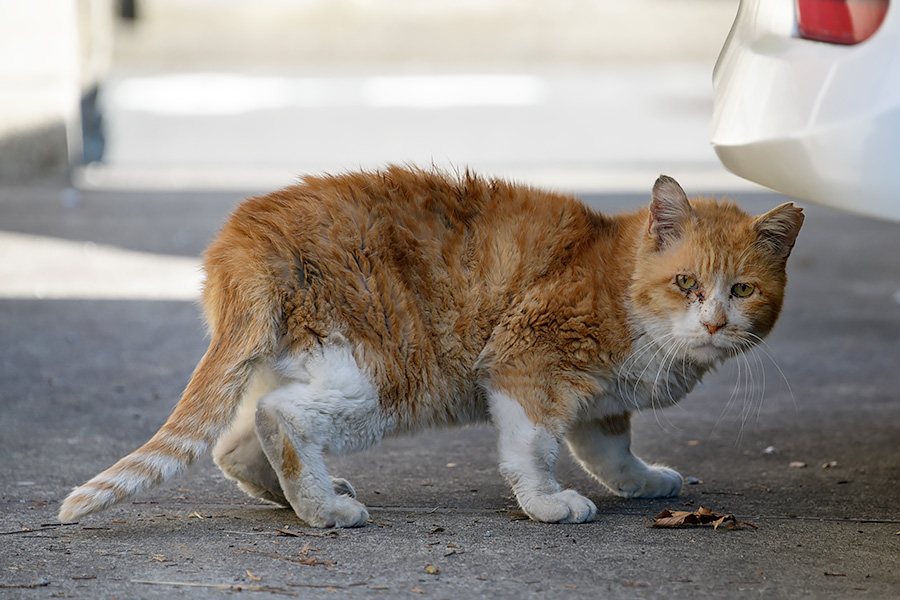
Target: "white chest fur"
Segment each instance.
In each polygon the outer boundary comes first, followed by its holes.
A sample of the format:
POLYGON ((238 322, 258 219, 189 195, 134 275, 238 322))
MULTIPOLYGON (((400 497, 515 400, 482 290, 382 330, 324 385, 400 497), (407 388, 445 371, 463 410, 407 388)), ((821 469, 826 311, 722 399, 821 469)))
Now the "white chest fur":
POLYGON ((672 339, 659 343, 645 334, 634 343, 634 350, 631 355, 616 372, 615 380, 611 387, 620 402, 624 403, 626 410, 636 410, 665 407, 676 403, 692 390, 711 366, 693 362, 686 353, 684 345, 672 339))

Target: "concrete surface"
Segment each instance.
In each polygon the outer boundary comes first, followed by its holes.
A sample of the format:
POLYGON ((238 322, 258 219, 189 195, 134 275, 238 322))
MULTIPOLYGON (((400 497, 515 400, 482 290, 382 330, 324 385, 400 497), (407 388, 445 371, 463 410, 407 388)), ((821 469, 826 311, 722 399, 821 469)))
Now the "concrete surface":
MULTIPOLYGON (((900 285, 900 227, 808 206, 808 217, 792 258, 786 307, 766 350, 754 358, 726 366, 677 407, 637 418, 634 446, 642 457, 672 465, 698 481, 673 500, 624 500, 601 490, 566 456, 559 466, 559 480, 588 494, 600 507, 597 520, 585 525, 545 525, 522 520, 497 470, 493 434, 487 425, 389 440, 372 451, 331 461, 334 472, 352 481, 374 520, 368 527, 341 532, 307 529, 288 511, 251 502, 206 460, 180 478, 125 505, 65 527, 54 521, 58 504, 67 492, 146 440, 163 423, 206 345, 196 305, 145 295, 37 299, 0 284, 0 598, 276 598, 895 598, 900 592, 900 397, 900 310, 891 297, 900 285), (647 523, 663 509, 695 509, 701 505, 751 523, 759 529, 651 529, 647 523)), ((163 260, 196 257, 243 192, 79 192, 46 186, 0 187, 0 230, 127 250, 163 260)), ((638 206, 646 196, 587 196, 593 206, 609 211, 638 206)), ((743 197, 746 208, 760 213, 785 199, 772 193, 743 197)), ((28 263, 52 276, 54 265, 28 263)))

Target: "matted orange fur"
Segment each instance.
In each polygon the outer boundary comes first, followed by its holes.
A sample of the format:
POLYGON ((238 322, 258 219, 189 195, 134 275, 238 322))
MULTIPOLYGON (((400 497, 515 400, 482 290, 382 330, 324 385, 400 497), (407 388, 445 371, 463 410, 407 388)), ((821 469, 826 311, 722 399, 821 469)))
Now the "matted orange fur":
POLYGON ((60 520, 69 522, 113 505, 177 474, 211 446, 219 468, 251 495, 290 506, 303 521, 318 527, 365 525, 369 515, 348 482, 328 476, 322 453, 345 453, 371 446, 387 435, 428 427, 492 419, 498 432, 500 467, 526 513, 540 522, 582 522, 592 519, 597 509, 588 498, 559 486, 553 474, 560 442, 565 441, 581 465, 617 495, 654 497, 678 494, 682 481, 677 471, 644 463, 630 452, 630 415, 633 410, 670 404, 684 396, 711 367, 757 343, 771 330, 780 311, 786 278, 785 265, 803 221, 802 209, 786 203, 759 217, 749 216, 733 204, 707 199, 688 200, 678 183, 662 175, 654 185, 649 208, 610 217, 590 210, 574 198, 470 174, 455 177, 436 171, 391 167, 383 171, 308 178, 289 188, 240 204, 206 252, 203 301, 212 341, 171 417, 146 444, 71 493, 60 508, 60 520))

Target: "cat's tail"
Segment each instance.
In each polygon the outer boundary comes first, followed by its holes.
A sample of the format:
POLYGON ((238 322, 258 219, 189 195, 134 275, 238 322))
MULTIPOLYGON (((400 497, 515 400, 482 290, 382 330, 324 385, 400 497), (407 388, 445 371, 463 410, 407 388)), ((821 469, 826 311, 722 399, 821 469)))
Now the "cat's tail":
POLYGON ((267 302, 255 294, 257 302, 252 314, 235 314, 235 307, 242 305, 236 297, 221 297, 240 294, 240 283, 210 286, 210 279, 219 274, 211 270, 207 263, 207 283, 204 301, 212 332, 210 347, 196 368, 186 389, 171 416, 156 434, 141 447, 71 492, 61 506, 58 514, 60 522, 73 522, 86 515, 100 511, 134 496, 177 475, 208 450, 233 421, 240 403, 261 358, 270 354, 277 319, 275 298, 269 297, 267 302))

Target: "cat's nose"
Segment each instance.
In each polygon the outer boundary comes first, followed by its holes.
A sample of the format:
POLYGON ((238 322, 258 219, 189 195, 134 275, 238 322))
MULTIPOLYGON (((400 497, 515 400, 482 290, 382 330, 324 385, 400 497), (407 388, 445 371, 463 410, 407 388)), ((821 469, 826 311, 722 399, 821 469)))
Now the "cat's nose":
POLYGON ((725 327, 725 322, 719 323, 703 323, 710 335, 716 334, 716 332, 725 327))

